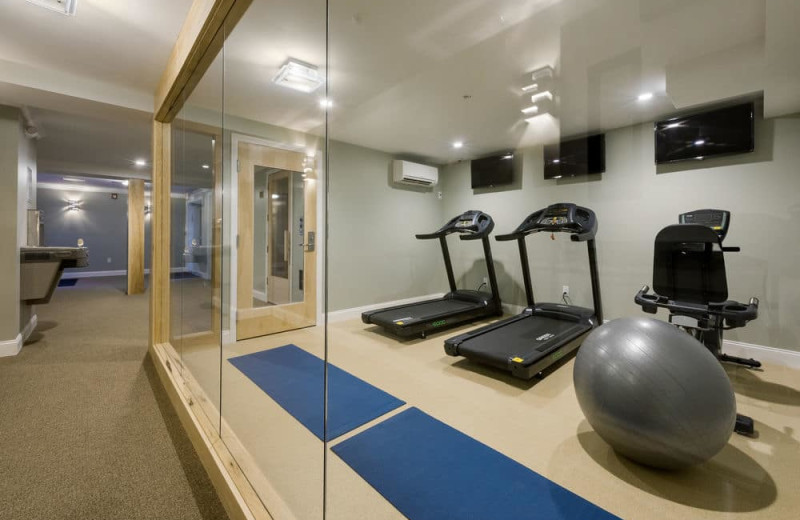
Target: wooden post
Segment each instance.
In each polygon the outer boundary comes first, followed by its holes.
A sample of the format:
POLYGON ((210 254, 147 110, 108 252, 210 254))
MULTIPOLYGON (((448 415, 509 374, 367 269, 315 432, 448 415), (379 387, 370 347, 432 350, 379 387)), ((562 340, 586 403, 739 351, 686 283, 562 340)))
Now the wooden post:
POLYGON ((128 186, 128 258, 127 281, 127 291, 128 295, 143 293, 145 289, 144 278, 144 232, 145 228, 144 223, 145 214, 144 179, 130 179, 128 186))

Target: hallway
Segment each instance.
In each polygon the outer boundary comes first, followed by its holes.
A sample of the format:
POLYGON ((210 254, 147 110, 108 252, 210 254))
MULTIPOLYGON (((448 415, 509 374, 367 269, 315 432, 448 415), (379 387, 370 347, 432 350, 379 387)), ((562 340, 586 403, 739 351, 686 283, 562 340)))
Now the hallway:
POLYGON ((125 277, 80 279, 74 287, 59 287, 48 305, 37 306, 38 326, 18 356, 0 359, 0 519, 204 519, 224 519, 228 518, 163 389, 147 353, 148 315, 148 294, 125 296, 125 277))

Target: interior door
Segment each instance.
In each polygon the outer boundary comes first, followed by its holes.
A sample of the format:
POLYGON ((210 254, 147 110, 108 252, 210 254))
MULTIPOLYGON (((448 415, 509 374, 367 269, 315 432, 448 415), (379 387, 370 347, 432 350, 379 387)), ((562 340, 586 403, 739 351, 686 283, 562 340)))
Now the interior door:
POLYGON ((240 141, 237 147, 238 191, 238 223, 236 317, 236 336, 239 340, 316 325, 316 173, 313 167, 313 161, 300 152, 253 143, 240 141))

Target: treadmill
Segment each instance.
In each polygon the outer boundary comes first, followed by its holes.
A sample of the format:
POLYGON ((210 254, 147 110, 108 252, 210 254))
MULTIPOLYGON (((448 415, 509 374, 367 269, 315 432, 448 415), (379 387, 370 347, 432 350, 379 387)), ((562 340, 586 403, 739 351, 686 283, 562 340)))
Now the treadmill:
POLYGON ((597 222, 593 210, 570 203, 557 203, 530 214, 512 233, 495 237, 499 241, 517 240, 527 300, 527 306, 521 314, 446 340, 444 347, 448 355, 465 357, 469 360, 509 371, 513 376, 523 379, 530 379, 580 346, 585 336, 594 328, 602 324, 602 312, 596 260, 595 241, 597 222), (569 232, 572 242, 587 242, 588 254, 594 309, 558 303, 535 303, 525 240, 527 235, 540 232, 569 232))
POLYGON ((441 330, 486 317, 503 315, 488 236, 494 228, 494 222, 488 214, 475 210, 471 210, 455 217, 434 233, 416 235, 417 240, 439 239, 449 282, 450 291, 441 298, 369 311, 362 314, 362 322, 369 324, 375 324, 396 335, 404 338, 417 335, 423 338, 431 331, 441 330), (488 272, 491 293, 479 291, 457 289, 446 238, 450 233, 459 233, 461 240, 481 240, 488 272))

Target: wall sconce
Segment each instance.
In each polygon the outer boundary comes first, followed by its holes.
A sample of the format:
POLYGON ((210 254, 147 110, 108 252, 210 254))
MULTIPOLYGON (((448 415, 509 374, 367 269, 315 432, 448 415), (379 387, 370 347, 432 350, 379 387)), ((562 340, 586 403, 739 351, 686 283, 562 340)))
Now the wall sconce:
POLYGON ((67 211, 80 211, 81 201, 75 200, 68 200, 67 203, 67 211))
POLYGON ((309 155, 303 158, 303 169, 302 178, 307 178, 309 174, 313 172, 313 168, 315 161, 315 157, 309 155))
POLYGON ((530 73, 525 75, 524 80, 525 84, 522 88, 523 107, 521 111, 527 119, 551 112, 554 105, 554 73, 553 68, 549 66, 545 66, 535 70, 530 73))

